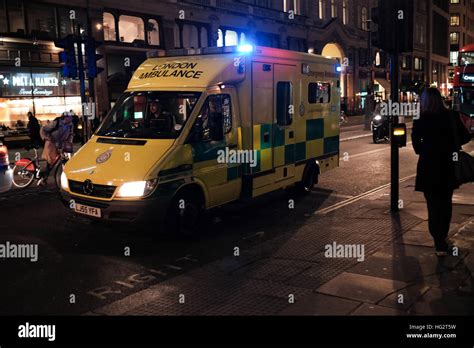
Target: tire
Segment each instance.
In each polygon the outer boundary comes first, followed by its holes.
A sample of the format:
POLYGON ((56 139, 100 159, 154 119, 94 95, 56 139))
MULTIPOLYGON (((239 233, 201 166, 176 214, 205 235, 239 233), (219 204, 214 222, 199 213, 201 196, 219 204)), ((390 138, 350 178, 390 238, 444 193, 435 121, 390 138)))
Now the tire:
POLYGON ((186 190, 177 193, 175 197, 172 200, 167 211, 165 222, 165 229, 167 233, 183 238, 187 238, 196 237, 199 233, 200 222, 204 209, 204 205, 203 198, 193 190, 186 190))
POLYGON ((24 169, 29 166, 33 165, 35 169, 37 168, 34 164, 34 162, 30 161, 25 165, 19 166, 15 165, 13 168, 13 183, 15 187, 21 188, 25 188, 31 185, 33 181, 35 178, 35 170, 34 172, 24 169))
POLYGON ((316 165, 309 165, 305 170, 302 181, 297 184, 297 189, 299 193, 306 194, 310 192, 311 192, 314 186, 317 181, 318 174, 316 165))
POLYGON ((54 178, 57 189, 60 190, 61 188, 61 177, 63 170, 63 165, 60 161, 56 166, 54 173, 54 178))
POLYGON ((373 133, 372 135, 373 143, 376 144, 377 144, 378 140, 378 138, 376 132, 376 131, 371 132, 373 133))

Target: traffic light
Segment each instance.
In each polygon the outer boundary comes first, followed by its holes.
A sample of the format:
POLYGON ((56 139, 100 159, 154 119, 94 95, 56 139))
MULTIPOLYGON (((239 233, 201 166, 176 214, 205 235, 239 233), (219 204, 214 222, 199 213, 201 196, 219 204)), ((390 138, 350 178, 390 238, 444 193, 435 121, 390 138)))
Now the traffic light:
POLYGON ((372 20, 378 27, 377 31, 372 33, 372 44, 381 49, 388 52, 395 52, 400 53, 413 51, 413 35, 414 19, 413 15, 414 9, 413 0, 378 0, 378 6, 371 11, 372 20))
POLYGON ((65 77, 75 79, 78 77, 78 69, 76 57, 75 46, 75 40, 73 35, 68 35, 67 37, 59 40, 55 40, 55 46, 64 49, 59 55, 60 61, 63 65, 61 69, 62 76, 65 77))
POLYGON ((103 43, 95 41, 92 37, 87 37, 85 41, 86 59, 88 75, 89 78, 95 78, 105 69, 97 67, 97 61, 103 58, 104 55, 96 54, 96 49, 103 43))

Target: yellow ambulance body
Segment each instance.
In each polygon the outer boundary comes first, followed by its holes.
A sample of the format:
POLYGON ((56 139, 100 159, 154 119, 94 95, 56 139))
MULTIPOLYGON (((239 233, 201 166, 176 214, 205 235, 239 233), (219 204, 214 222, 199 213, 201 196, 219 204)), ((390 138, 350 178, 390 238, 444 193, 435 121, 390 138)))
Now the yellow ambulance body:
POLYGON ((318 175, 339 165, 340 68, 337 61, 315 55, 270 48, 247 46, 168 51, 166 56, 151 55, 135 72, 127 89, 90 140, 79 150, 67 164, 61 179, 62 194, 74 212, 96 218, 120 221, 134 221, 150 215, 161 219, 171 215, 172 222, 195 221, 203 210, 241 199, 254 197, 299 183, 308 189, 316 182, 318 175))

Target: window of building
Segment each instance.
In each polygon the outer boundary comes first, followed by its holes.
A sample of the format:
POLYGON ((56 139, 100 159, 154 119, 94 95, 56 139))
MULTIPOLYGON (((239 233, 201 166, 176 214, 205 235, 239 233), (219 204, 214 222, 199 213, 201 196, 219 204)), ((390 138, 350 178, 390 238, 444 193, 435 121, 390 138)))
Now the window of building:
POLYGON ((153 19, 149 19, 147 22, 147 36, 148 44, 151 45, 156 45, 156 46, 160 45, 160 40, 159 25, 157 20, 153 19))
POLYGON ((331 95, 331 87, 329 83, 325 83, 319 82, 317 83, 310 83, 308 87, 308 102, 311 104, 318 104, 329 103, 331 99, 330 97, 331 95))
POLYGON ((55 8, 52 6, 43 4, 35 3, 27 3, 26 11, 29 33, 35 36, 44 36, 54 38, 57 36, 56 25, 56 17, 55 8))
POLYGON ((325 4, 323 0, 319 0, 319 19, 325 19, 325 4))
POLYGON ((116 41, 116 34, 115 19, 114 15, 108 12, 104 12, 103 15, 103 24, 104 40, 107 41, 116 41))
POLYGON ((381 57, 380 52, 377 51, 375 57, 375 66, 377 66, 377 67, 381 65, 381 57))
POLYGON ((460 2, 460 0, 450 0, 450 3, 453 4, 459 4, 460 2))
POLYGON ((280 126, 287 126, 292 124, 293 117, 290 106, 292 106, 293 102, 293 97, 292 82, 278 82, 277 85, 277 124, 280 126))
POLYGON ((343 24, 346 25, 348 24, 349 16, 349 7, 348 0, 343 0, 343 24))
POLYGON ((284 12, 294 11, 292 12, 295 14, 300 14, 300 0, 283 0, 283 6, 284 12))
POLYGON ((401 65, 403 69, 407 69, 408 67, 407 60, 408 62, 407 56, 403 55, 405 56, 402 56, 402 58, 401 65))
POLYGON ((460 15, 458 14, 451 14, 450 21, 450 25, 453 26, 459 26, 460 24, 460 15))
POLYGON ((454 32, 450 33, 450 43, 453 44, 459 44, 459 32, 454 32))
POLYGON ((198 29, 196 26, 188 24, 184 24, 183 26, 182 33, 182 41, 183 39, 182 46, 184 48, 199 48, 198 29))
POLYGON ((415 57, 414 60, 414 69, 417 70, 423 70, 423 59, 421 58, 415 57))
POLYGON ((130 43, 138 42, 140 41, 144 42, 145 38, 144 22, 142 18, 138 17, 125 15, 121 15, 119 18, 119 37, 121 42, 130 43))
POLYGON ((459 52, 457 51, 451 51, 450 54, 450 62, 451 64, 456 66, 458 64, 458 60, 459 52))
POLYGON ((232 30, 226 30, 225 33, 225 46, 234 46, 238 45, 239 37, 237 32, 232 30))
POLYGON ((200 33, 201 39, 201 47, 208 47, 209 45, 209 38, 208 31, 206 27, 201 27, 200 29, 201 31, 201 35, 200 33))
POLYGON ((361 20, 360 27, 364 30, 368 30, 368 14, 367 9, 366 7, 362 7, 361 10, 361 20))
POLYGON ((331 0, 331 17, 333 18, 337 17, 337 6, 335 2, 335 0, 331 0))
POLYGON ((21 1, 15 0, 6 0, 7 9, 8 13, 9 25, 8 31, 13 33, 16 32, 23 32, 24 34, 25 26, 23 12, 23 6, 21 1))
POLYGON ((0 0, 0 33, 3 33, 8 32, 6 14, 6 9, 5 5, 4 0, 0 0))

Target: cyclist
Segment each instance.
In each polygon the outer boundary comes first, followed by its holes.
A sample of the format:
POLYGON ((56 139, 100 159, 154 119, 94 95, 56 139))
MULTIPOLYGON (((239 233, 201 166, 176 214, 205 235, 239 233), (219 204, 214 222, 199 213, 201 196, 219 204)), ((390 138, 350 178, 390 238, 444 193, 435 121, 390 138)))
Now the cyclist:
POLYGON ((64 148, 69 152, 73 151, 71 147, 74 135, 73 115, 65 111, 62 116, 58 117, 40 130, 41 136, 45 142, 42 157, 47 162, 46 169, 42 174, 42 177, 38 185, 46 185, 50 173, 60 155, 59 151, 64 148))

